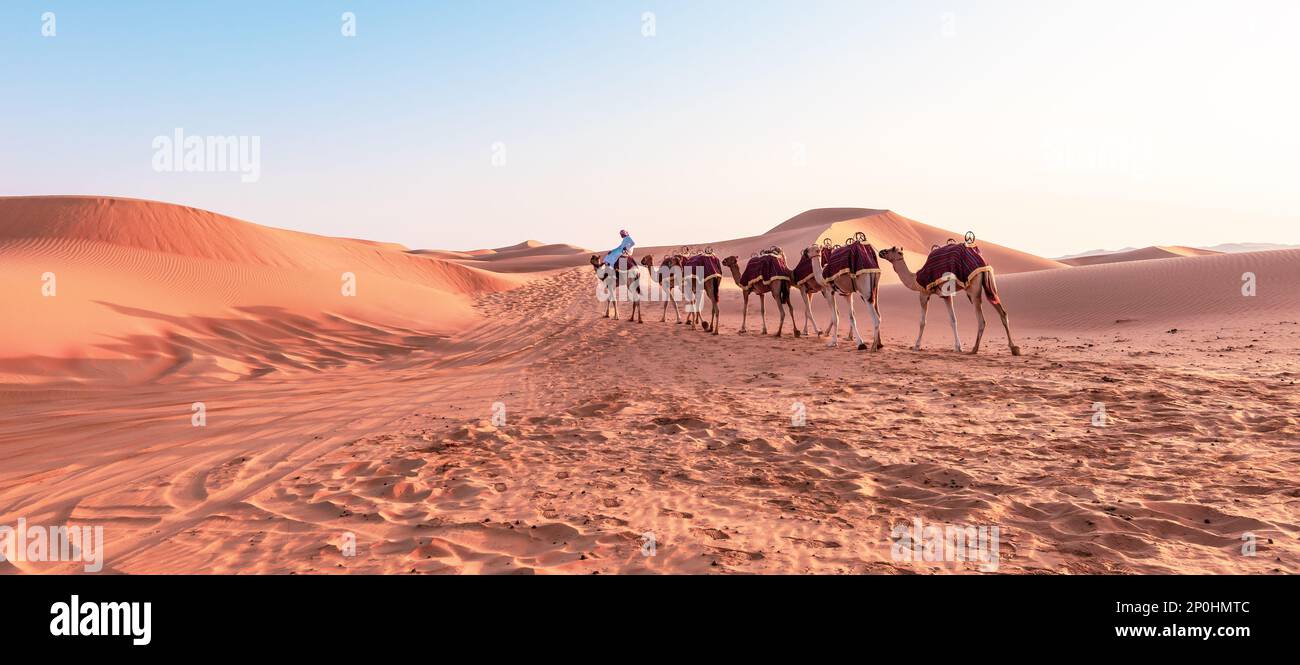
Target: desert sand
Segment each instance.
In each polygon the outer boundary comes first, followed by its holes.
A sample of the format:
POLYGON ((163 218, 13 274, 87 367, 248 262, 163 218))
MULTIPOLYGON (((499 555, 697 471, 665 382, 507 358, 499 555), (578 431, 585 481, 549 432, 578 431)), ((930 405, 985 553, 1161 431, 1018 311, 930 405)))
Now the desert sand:
MULTIPOLYGON (((1075 267, 1012 249, 1015 239, 981 238, 1024 355, 1013 358, 994 318, 978 356, 953 352, 950 329, 934 305, 922 351, 912 351, 919 306, 886 265, 881 293, 885 349, 873 354, 817 337, 739 335, 739 291, 724 277, 721 336, 661 321, 662 305, 647 303, 644 324, 603 319, 587 252, 571 245, 530 242, 489 250, 426 250, 277 230, 182 206, 104 197, 0 197, 0 490, 0 524, 104 525, 109 573, 980 573, 970 561, 908 562, 891 556, 891 527, 913 523, 999 527, 1001 573, 1294 573, 1300 553, 1300 250, 1126 260, 1075 267), (193 404, 203 402, 207 423, 194 427, 193 404), (1242 554, 1243 536, 1257 544, 1253 555, 1242 554), (1247 272, 1256 295, 1242 295, 1247 272)), ((962 236, 881 209, 811 210, 752 238, 682 241, 743 258, 774 243, 793 256, 802 246, 863 231, 877 248, 899 245, 915 270, 930 245, 962 236)), ((0 573, 79 572, 77 563, 0 562, 0 573)), ((958 308, 964 342, 973 341, 974 315, 963 298, 958 308)), ((828 313, 817 295, 816 312, 824 328, 828 313)))

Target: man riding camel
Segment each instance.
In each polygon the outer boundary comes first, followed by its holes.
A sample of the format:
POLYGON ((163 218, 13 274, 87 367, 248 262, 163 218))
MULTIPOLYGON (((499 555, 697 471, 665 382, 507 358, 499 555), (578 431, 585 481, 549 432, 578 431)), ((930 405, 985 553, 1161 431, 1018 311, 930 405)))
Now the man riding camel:
POLYGON ((631 257, 633 253, 633 247, 635 243, 626 230, 621 230, 620 234, 622 241, 620 245, 612 250, 605 256, 604 261, 605 265, 613 267, 619 258, 625 255, 631 257))

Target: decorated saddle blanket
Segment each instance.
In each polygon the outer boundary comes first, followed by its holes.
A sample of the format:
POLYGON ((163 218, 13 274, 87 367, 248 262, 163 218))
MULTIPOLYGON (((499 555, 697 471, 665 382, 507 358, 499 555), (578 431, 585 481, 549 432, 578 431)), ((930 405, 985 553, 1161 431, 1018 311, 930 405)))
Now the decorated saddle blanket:
POLYGON ((781 280, 789 281, 793 275, 784 262, 779 256, 766 254, 749 259, 741 276, 740 284, 746 288, 750 288, 759 283, 766 285, 781 280))
POLYGON ((917 284, 926 289, 934 288, 944 281, 946 274, 951 273, 956 279, 956 286, 963 289, 976 273, 992 271, 977 247, 960 244, 949 244, 933 250, 922 267, 916 274, 917 284))
POLYGON ((702 254, 689 257, 685 261, 683 267, 684 280, 690 280, 701 274, 706 282, 712 279, 720 279, 722 275, 721 261, 714 255, 702 254))
POLYGON ((795 284, 801 286, 809 280, 813 279, 812 267, 812 263, 811 259, 808 255, 804 254, 792 272, 792 278, 795 284))
POLYGON ((823 273, 825 280, 830 281, 842 274, 848 274, 855 277, 865 273, 880 272, 876 251, 870 244, 854 242, 834 250, 823 249, 823 273))
POLYGON ((614 265, 617 270, 625 271, 637 268, 639 264, 634 257, 623 255, 615 259, 614 265))

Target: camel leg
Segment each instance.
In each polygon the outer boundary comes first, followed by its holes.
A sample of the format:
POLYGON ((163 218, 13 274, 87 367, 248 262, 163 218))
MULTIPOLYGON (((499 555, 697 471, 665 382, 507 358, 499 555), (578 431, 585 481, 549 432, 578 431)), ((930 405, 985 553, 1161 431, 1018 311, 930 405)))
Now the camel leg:
POLYGON ((715 292, 710 295, 710 297, 712 304, 712 331, 714 335, 718 335, 720 312, 718 300, 720 293, 720 288, 719 292, 715 292))
POLYGON ((749 290, 741 290, 740 294, 745 300, 745 313, 740 316, 740 330, 737 331, 736 335, 744 335, 746 330, 748 330, 749 320, 749 290))
MULTIPOLYGON (((850 312, 851 316, 850 321, 852 324, 853 316, 853 312, 851 307, 852 303, 852 292, 847 290, 841 290, 845 295, 846 301, 850 306, 850 312)), ((846 341, 854 341, 854 330, 851 324, 846 332, 846 341)), ((851 279, 847 286, 853 287, 851 279)))
MULTIPOLYGON (((800 331, 797 327, 796 319, 792 301, 793 293, 791 289, 787 287, 785 291, 786 297, 785 306, 789 311, 793 331, 793 335, 797 338, 801 335, 800 331)), ((780 331, 778 331, 778 336, 780 335, 780 331)))
POLYGON ((879 314, 874 302, 870 301, 868 295, 871 291, 863 291, 864 288, 868 289, 872 288, 871 280, 871 276, 865 276, 859 283, 858 295, 862 300, 867 308, 872 319, 873 327, 873 341, 868 350, 874 352, 880 347, 880 323, 879 314))
POLYGON ((779 296, 776 291, 772 291, 772 296, 779 314, 778 330, 775 335, 777 338, 782 336, 785 314, 785 310, 783 309, 779 300, 779 296))
POLYGON ((631 304, 631 306, 628 322, 635 322, 637 311, 637 301, 633 289, 633 283, 629 281, 627 289, 628 299, 631 304))
POLYGON ((1000 303, 991 303, 999 315, 1006 331, 1010 350, 1013 356, 1021 356, 1021 348, 1014 344, 1009 326, 1009 321, 1008 314, 1003 305, 1000 303))
POLYGON ((973 355, 978 353, 984 332, 986 323, 984 314, 982 310, 983 300, 980 288, 981 287, 980 280, 982 276, 977 276, 976 280, 968 286, 967 294, 975 310, 977 319, 977 336, 970 352, 973 355))
MULTIPOLYGON (((1009 319, 1007 311, 1001 302, 994 302, 991 300, 990 302, 998 313, 1007 334, 1008 344, 1010 350, 1013 356, 1017 356, 1021 355, 1020 349, 1013 341, 1009 325, 1009 319)), ((977 279, 981 288, 978 292, 979 296, 986 292, 991 293, 996 293, 996 289, 992 272, 980 274, 977 279)))
POLYGON ((850 326, 850 332, 854 340, 856 340, 858 350, 865 350, 867 347, 859 331, 855 311, 853 299, 853 293, 847 293, 846 300, 848 305, 850 326))
MULTIPOLYGON (((878 331, 883 328, 883 316, 880 314, 878 293, 872 307, 874 315, 874 321, 876 322, 878 331)), ((877 349, 883 349, 883 342, 878 334, 875 340, 875 342, 877 349)))
POLYGON ((606 303, 606 308, 604 314, 604 318, 610 318, 611 308, 616 307, 615 303, 617 296, 617 287, 613 290, 609 290, 607 286, 605 287, 606 303))
MULTIPOLYGON (((828 307, 832 310, 833 314, 837 314, 834 301, 834 297, 829 287, 821 292, 825 301, 827 302, 828 307)), ((834 340, 834 334, 830 332, 829 323, 826 332, 831 339, 834 340)))
POLYGON ((962 351, 962 344, 960 338, 955 308, 954 296, 941 296, 945 302, 949 315, 950 321, 954 336, 954 350, 959 353, 962 351))
POLYGON ((920 351, 922 338, 925 330, 929 302, 931 294, 928 292, 922 292, 920 295, 920 303, 921 313, 919 325, 918 336, 913 348, 914 351, 920 351))
POLYGON ((702 322, 699 315, 700 303, 703 296, 700 292, 693 290, 693 286, 683 284, 683 295, 687 310, 686 323, 689 328, 694 329, 697 321, 702 322))
POLYGON ((880 321, 878 312, 871 302, 867 302, 866 305, 869 313, 872 319, 873 329, 873 341, 868 350, 873 352, 878 350, 881 346, 880 339, 880 321))
POLYGON ((703 322, 703 309, 706 296, 712 301, 712 294, 707 291, 708 287, 707 283, 701 287, 699 294, 699 308, 697 318, 700 322, 701 328, 708 333, 715 333, 712 319, 708 325, 703 322))
MULTIPOLYGON (((672 303, 674 311, 676 324, 681 324, 681 317, 677 302, 672 292, 672 287, 669 288, 668 295, 668 300, 672 303)), ((666 317, 666 306, 665 308, 665 319, 666 317)))
POLYGON ((862 291, 858 291, 858 297, 861 297, 863 305, 867 305, 867 313, 871 313, 871 344, 866 351, 874 351, 880 347, 880 313, 876 311, 874 305, 862 291))
POLYGON ((830 326, 828 330, 829 336, 828 348, 836 348, 838 341, 838 326, 839 322, 838 309, 838 305, 833 294, 832 295, 829 286, 826 291, 828 303, 832 311, 832 318, 830 326))
POLYGON ((760 312, 762 324, 761 330, 763 335, 767 335, 768 331, 766 326, 765 309, 766 296, 761 294, 758 297, 760 305, 760 312))
POLYGON ((880 313, 879 302, 879 287, 881 275, 878 273, 872 275, 869 281, 872 297, 871 307, 874 326, 875 326, 873 343, 876 350, 883 349, 883 344, 881 337, 881 331, 883 327, 883 319, 880 313))
POLYGON ((630 294, 633 304, 633 314, 638 323, 642 323, 642 302, 643 300, 641 290, 642 283, 639 278, 633 280, 634 289, 630 294))
POLYGON ((801 290, 805 304, 805 334, 809 327, 809 323, 811 320, 811 325, 818 337, 822 337, 822 331, 816 321, 814 312, 811 303, 811 294, 805 290, 801 290))
POLYGON ((809 300, 809 294, 805 291, 801 289, 801 293, 806 306, 805 309, 805 330, 809 330, 809 320, 810 322, 808 305, 810 301, 809 300))

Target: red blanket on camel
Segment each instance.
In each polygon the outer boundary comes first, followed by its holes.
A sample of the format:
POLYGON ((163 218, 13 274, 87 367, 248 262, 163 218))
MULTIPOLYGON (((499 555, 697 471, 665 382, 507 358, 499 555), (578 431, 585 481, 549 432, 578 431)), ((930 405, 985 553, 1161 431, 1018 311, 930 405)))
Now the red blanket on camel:
POLYGON ((792 274, 784 262, 778 255, 763 254, 749 259, 741 276, 740 284, 745 288, 750 288, 760 282, 765 285, 781 280, 791 280, 792 274))
POLYGON ((800 261, 792 271, 792 279, 796 285, 801 285, 808 280, 813 278, 812 269, 812 263, 809 255, 803 251, 800 261))
POLYGON ((823 273, 825 280, 830 281, 842 274, 848 273, 854 277, 864 273, 880 272, 879 265, 875 249, 868 243, 854 242, 833 250, 822 248, 823 273))
POLYGON ((701 254, 689 257, 685 261, 683 267, 683 279, 686 281, 702 275, 702 281, 706 282, 711 279, 720 279, 722 275, 721 261, 715 255, 701 254))
MULTIPOLYGON (((956 278, 956 288, 964 288, 976 273, 992 272, 992 268, 988 265, 978 247, 961 244, 949 244, 933 250, 922 267, 916 274, 916 279, 919 286, 926 289, 934 288, 943 282, 946 274, 950 273, 956 278)), ((992 302, 998 302, 996 292, 990 288, 989 293, 992 302)))

